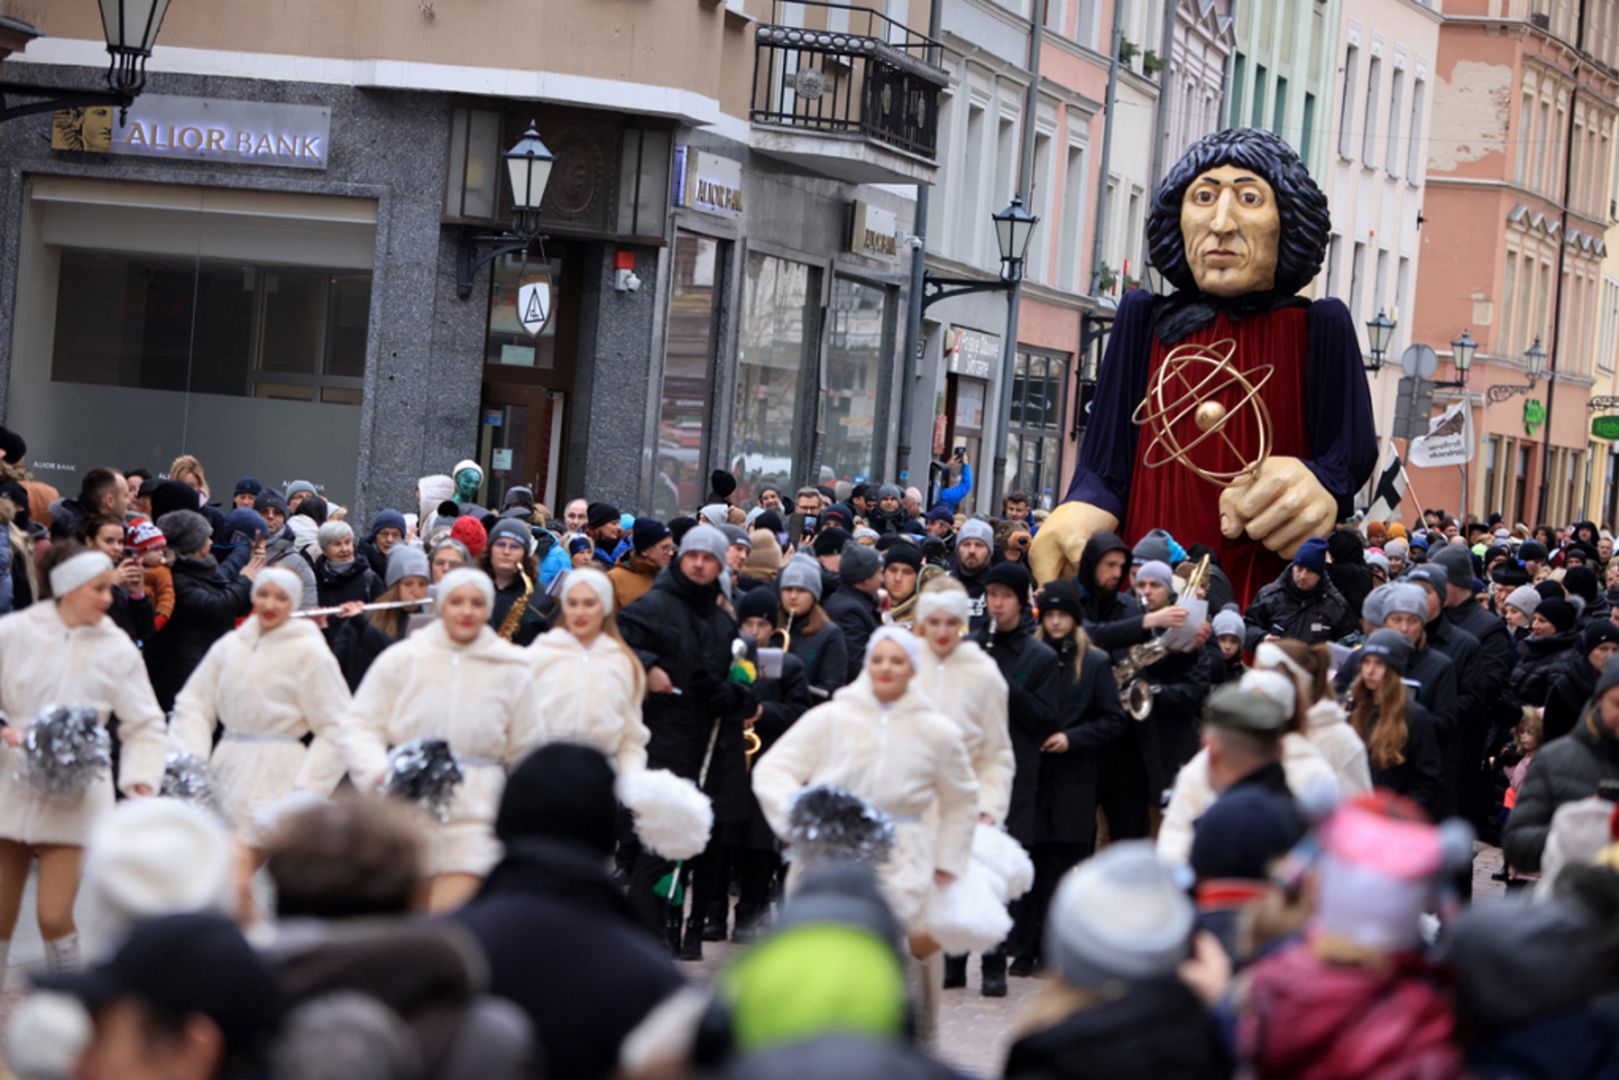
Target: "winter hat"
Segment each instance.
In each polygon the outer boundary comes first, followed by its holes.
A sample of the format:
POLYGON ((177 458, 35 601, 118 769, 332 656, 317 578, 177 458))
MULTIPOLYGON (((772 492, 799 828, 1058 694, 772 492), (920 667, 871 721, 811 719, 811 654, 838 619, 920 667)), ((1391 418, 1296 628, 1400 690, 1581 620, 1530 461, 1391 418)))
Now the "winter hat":
POLYGON ((1421 586, 1402 582, 1392 585, 1384 600, 1384 622, 1393 613, 1406 613, 1416 616, 1425 623, 1428 621, 1428 609, 1427 594, 1421 586))
POLYGON ((1383 584, 1372 589, 1363 603, 1361 614, 1363 620, 1376 628, 1385 625, 1388 610, 1387 605, 1389 596, 1399 582, 1383 584))
POLYGON ((1409 557, 1409 546, 1406 540, 1399 538, 1388 540, 1383 546, 1383 551, 1386 557, 1391 560, 1397 558, 1404 560, 1409 557))
POLYGON ((1599 698, 1608 691, 1619 685, 1619 654, 1608 660, 1604 666, 1592 695, 1593 700, 1599 698))
POLYGON ((1544 544, 1536 540, 1525 540, 1519 546, 1518 552, 1519 558, 1525 562, 1535 561, 1544 563, 1548 557, 1548 551, 1544 544))
POLYGON ((1173 572, 1166 562, 1155 560, 1151 560, 1136 567, 1134 575, 1136 581, 1150 581, 1155 582, 1168 589, 1173 593, 1175 581, 1173 572))
POLYGON ((1370 567, 1380 568, 1386 578, 1390 570, 1390 561, 1385 553, 1374 551, 1368 551, 1364 556, 1364 562, 1370 567))
POLYGON ((274 585, 287 595, 294 610, 299 609, 302 601, 302 579, 295 573, 282 567, 266 566, 261 569, 253 583, 250 595, 254 600, 266 585, 274 585))
POLYGON ((966 521, 961 527, 958 534, 958 548, 960 543, 972 540, 980 541, 993 551, 994 545, 994 531, 992 526, 987 522, 979 518, 973 518, 966 521))
POLYGON ((502 499, 502 511, 514 508, 520 508, 532 511, 535 505, 535 499, 532 489, 526 486, 518 485, 507 490, 502 499))
POLYGON ((1049 583, 1038 593, 1035 603, 1042 615, 1049 611, 1057 611, 1067 614, 1078 622, 1084 618, 1081 593, 1077 583, 1070 579, 1059 579, 1049 583))
POLYGON ((1521 564, 1509 559, 1496 565, 1490 572, 1490 579, 1494 584, 1513 587, 1526 586, 1530 584, 1527 572, 1521 564))
POLYGON ((1612 644, 1619 645, 1619 626, 1608 619, 1600 619, 1589 622, 1581 632, 1581 652, 1587 654, 1603 644, 1612 644))
POLYGON ((285 498, 273 488, 265 488, 255 496, 252 509, 262 516, 269 510, 276 510, 284 519, 289 513, 285 498))
POLYGON ((841 502, 834 502, 823 511, 822 518, 826 521, 834 521, 847 529, 852 528, 855 516, 852 509, 848 504, 841 502))
POLYGON ((140 554, 163 549, 167 544, 164 535, 149 519, 137 518, 131 523, 126 532, 126 546, 140 554))
POLYGON ((710 480, 710 491, 721 500, 726 499, 736 491, 738 485, 735 476, 728 471, 718 469, 711 471, 710 480))
POLYGON ((882 536, 876 530, 866 526, 858 526, 853 530, 852 537, 857 541, 871 540, 873 547, 882 536))
POLYGON ((1594 600, 1599 590, 1599 582, 1595 570, 1586 564, 1569 568, 1564 574, 1563 585, 1569 594, 1580 597, 1588 602, 1594 600))
POLYGON ((617 521, 620 517, 620 511, 610 504, 603 502, 594 502, 587 505, 587 527, 594 529, 599 528, 617 521))
POLYGON ((461 543, 475 559, 480 557, 488 543, 488 535, 483 525, 476 518, 469 515, 463 515, 456 519, 450 530, 451 537, 461 543))
POLYGON ((1160 530, 1153 530, 1143 537, 1132 550, 1132 562, 1139 564, 1156 561, 1167 565, 1171 560, 1171 551, 1168 536, 1160 530))
POLYGON ((953 523, 954 515, 950 508, 941 502, 928 510, 925 516, 925 522, 936 522, 953 523))
POLYGON ((111 955, 136 923, 156 916, 181 912, 209 911, 227 914, 235 909, 236 863, 230 835, 218 817, 190 803, 164 796, 120 802, 98 818, 86 844, 79 900, 85 962, 94 965, 111 955))
POLYGON ((882 484, 878 490, 877 497, 879 501, 890 498, 903 502, 904 494, 901 488, 893 484, 882 484))
POLYGON ((347 522, 340 520, 330 520, 320 526, 317 532, 317 543, 323 551, 329 545, 347 539, 352 539, 354 535, 352 529, 347 522))
POLYGON ((1408 529, 1400 522, 1393 522, 1386 525, 1387 535, 1394 538, 1406 538, 1408 535, 1408 529))
POLYGON ((1386 629, 1379 629, 1368 637, 1362 647, 1362 655, 1378 657, 1397 674, 1403 676, 1407 669, 1413 648, 1405 635, 1397 631, 1386 629))
POLYGON ((451 477, 458 477, 461 472, 470 470, 476 473, 480 485, 484 477, 484 472, 482 467, 476 462, 470 459, 463 459, 456 464, 451 471, 451 477))
POLYGON ((725 534, 729 546, 741 546, 751 550, 753 542, 745 529, 728 523, 719 527, 721 532, 725 534))
POLYGON ((207 519, 194 510, 173 510, 159 517, 157 524, 169 546, 181 555, 190 555, 200 551, 211 538, 212 530, 207 519))
POLYGON ((1212 619, 1212 631, 1215 638, 1230 636, 1245 638, 1245 623, 1235 604, 1228 604, 1212 619))
POLYGON ((567 541, 566 545, 569 556, 592 552, 594 547, 589 537, 582 534, 572 534, 567 541))
POLYGON ((1474 577, 1473 556, 1466 548, 1460 545, 1447 544, 1432 553, 1431 561, 1444 569, 1447 573, 1450 584, 1469 589, 1472 588, 1474 577))
POLYGON ((774 532, 761 528, 755 528, 749 535, 751 548, 742 568, 743 575, 759 578, 774 579, 781 569, 782 561, 782 550, 774 532))
POLYGON ((823 557, 841 553, 849 543, 852 538, 849 532, 838 526, 830 526, 822 529, 816 536, 813 545, 814 556, 823 557))
POLYGON ((1568 600, 1559 598, 1543 599, 1535 612, 1549 622, 1557 633, 1563 633, 1573 629, 1577 616, 1575 606, 1568 600))
POLYGON ((1440 961, 1456 973, 1456 991, 1462 1013, 1480 1031, 1513 1029, 1541 1018, 1582 1010, 1604 987, 1604 950, 1593 946, 1603 933, 1585 910, 1571 902, 1557 899, 1538 903, 1519 898, 1472 906, 1448 927, 1440 943, 1440 961))
POLYGON ((1374 951, 1402 951, 1420 947, 1422 915, 1431 907, 1437 885, 1453 862, 1464 863, 1472 857, 1472 829, 1455 819, 1438 828, 1426 823, 1420 808, 1406 798, 1380 791, 1339 806, 1319 829, 1322 852, 1318 865, 1317 905, 1313 925, 1322 933, 1374 951))
POLYGON ((436 594, 442 609, 454 592, 465 586, 471 586, 477 589, 492 608, 494 603, 495 590, 491 578, 483 570, 473 567, 459 567, 447 572, 439 581, 436 594))
POLYGON ((22 436, 7 428, 0 426, 0 456, 6 461, 14 464, 22 462, 26 456, 26 443, 22 436))
POLYGON ((779 600, 774 589, 767 587, 758 587, 745 592, 735 604, 737 620, 739 624, 752 617, 761 618, 774 623, 779 613, 779 600))
POLYGON ((988 586, 997 585, 1010 589, 1018 599, 1021 607, 1028 608, 1035 581, 1030 572, 1022 563, 1009 561, 997 564, 989 568, 979 579, 987 591, 988 586))
POLYGON ((730 508, 727 503, 719 502, 706 505, 700 508, 698 516, 700 520, 714 526, 719 527, 729 522, 729 512, 730 508))
POLYGON ((284 494, 285 499, 289 504, 294 495, 301 493, 309 496, 318 495, 318 490, 312 483, 302 480, 295 480, 286 487, 284 494))
POLYGON ((897 644, 904 650, 913 672, 917 671, 919 666, 919 639, 910 630, 894 625, 884 625, 875 630, 868 641, 863 666, 868 665, 876 647, 885 641, 897 644))
POLYGON ((1293 557, 1292 564, 1319 574, 1325 572, 1328 543, 1323 537, 1313 537, 1304 541, 1293 557))
POLYGON ((560 741, 546 744, 524 758, 506 780, 494 826, 496 838, 509 847, 531 838, 576 844, 603 858, 614 850, 617 807, 614 766, 599 749, 572 742, 560 741))
POLYGON ((1533 586, 1542 599, 1566 599, 1567 593, 1560 581, 1553 578, 1548 578, 1537 583, 1533 586))
POLYGON ((394 509, 386 508, 378 512, 373 518, 367 538, 374 541, 377 535, 382 529, 389 528, 397 530, 402 538, 408 532, 408 526, 402 513, 394 509))
POLYGON ((563 598, 577 585, 586 585, 595 593, 605 612, 610 615, 614 610, 614 593, 612 584, 606 574, 592 566, 582 568, 570 568, 564 573, 562 583, 556 595, 563 598))
POLYGON ((428 556, 420 549, 409 544, 399 543, 389 552, 385 575, 385 587, 391 589, 407 577, 431 578, 428 556))
POLYGON ((631 532, 633 551, 640 555, 671 535, 668 526, 658 519, 650 517, 641 517, 636 520, 631 532))
POLYGON ((762 510, 757 513, 751 522, 751 528, 755 530, 766 530, 778 536, 784 532, 786 527, 780 514, 773 510, 762 510))
POLYGON ((922 553, 915 543, 905 539, 890 544, 884 552, 883 557, 884 566, 895 565, 905 565, 910 567, 914 570, 920 571, 922 564, 922 553))
POLYGON ((513 540, 522 545, 526 554, 533 555, 535 543, 532 527, 519 518, 504 518, 497 521, 487 532, 488 543, 492 546, 497 540, 504 538, 513 540))
POLYGON ((688 531, 682 539, 678 551, 678 557, 683 558, 690 553, 699 552, 706 553, 712 556, 723 566, 729 542, 724 533, 719 529, 707 524, 701 524, 688 531))
POLYGON ((880 572, 881 568, 881 558, 874 549, 862 545, 857 542, 851 541, 842 549, 839 573, 840 582, 845 585, 854 586, 864 582, 880 572))
POLYGON ((1271 669, 1254 668, 1244 672, 1235 686, 1228 684, 1217 689, 1208 697, 1204 712, 1205 721, 1213 726, 1234 729, 1257 734, 1280 736, 1295 714, 1298 687, 1290 675, 1271 669))
POLYGON ((817 603, 822 598, 822 585, 821 566, 813 558, 802 555, 795 555, 782 569, 779 582, 780 589, 795 588, 802 589, 811 593, 817 603))
POLYGON ((1534 588, 1526 584, 1513 589, 1504 602, 1506 606, 1511 606, 1520 610, 1528 618, 1532 617, 1542 600, 1541 594, 1534 588))
POLYGON ((1413 569, 1405 578, 1406 583, 1426 586, 1443 602, 1446 597, 1446 588, 1448 581, 1448 574, 1443 567, 1433 564, 1427 564, 1413 569))
POLYGON ((256 497, 264 490, 264 486, 256 479, 250 476, 244 476, 236 482, 233 494, 237 495, 250 494, 256 497))
POLYGON ((1304 824, 1296 808, 1275 794, 1257 785, 1240 785, 1221 795, 1195 823, 1189 865, 1198 880, 1236 879, 1255 881, 1268 880, 1270 864, 1290 852, 1304 835, 1304 824))
POLYGON ((57 598, 63 597, 114 568, 110 558, 99 550, 84 550, 54 566, 48 577, 52 595, 57 598))
POLYGON ((1172 865, 1158 856, 1148 841, 1114 842, 1066 874, 1059 883, 1047 919, 1046 954, 1065 980, 1078 987, 1097 989, 1170 977, 1190 954, 1189 943, 1194 921, 1193 907, 1172 865))

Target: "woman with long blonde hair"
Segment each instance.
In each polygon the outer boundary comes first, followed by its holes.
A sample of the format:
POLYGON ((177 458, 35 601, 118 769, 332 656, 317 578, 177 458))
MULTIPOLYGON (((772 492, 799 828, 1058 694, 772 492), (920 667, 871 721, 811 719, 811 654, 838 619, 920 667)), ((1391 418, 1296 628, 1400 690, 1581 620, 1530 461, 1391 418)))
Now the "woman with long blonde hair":
POLYGON ((1372 784, 1405 796, 1420 804, 1434 822, 1445 817, 1443 765, 1432 716, 1402 680, 1412 653, 1410 642, 1398 631, 1383 629, 1372 634, 1362 648, 1362 659, 1348 696, 1349 722, 1365 744, 1372 784))

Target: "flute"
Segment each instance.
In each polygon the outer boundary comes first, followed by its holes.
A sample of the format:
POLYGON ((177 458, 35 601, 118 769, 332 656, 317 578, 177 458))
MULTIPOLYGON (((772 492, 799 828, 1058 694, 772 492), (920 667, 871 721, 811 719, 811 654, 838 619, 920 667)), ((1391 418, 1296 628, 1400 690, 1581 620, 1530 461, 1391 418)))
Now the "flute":
MULTIPOLYGON (((361 607, 360 611, 367 612, 412 607, 431 608, 433 602, 431 598, 420 600, 405 600, 367 604, 361 607)), ((334 606, 293 612, 290 617, 316 617, 340 613, 344 606, 334 606)))

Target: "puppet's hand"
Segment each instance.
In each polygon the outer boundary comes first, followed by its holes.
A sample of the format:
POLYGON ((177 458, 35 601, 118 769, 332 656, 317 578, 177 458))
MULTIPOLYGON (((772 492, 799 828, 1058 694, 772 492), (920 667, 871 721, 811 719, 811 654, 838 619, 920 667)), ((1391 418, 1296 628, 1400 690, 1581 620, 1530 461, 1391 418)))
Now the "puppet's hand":
POLYGON ((1056 579, 1073 577, 1077 571, 1080 557, 1089 538, 1096 532, 1117 529, 1118 518, 1091 504, 1076 501, 1059 504, 1041 525, 1030 547, 1028 558, 1030 568, 1038 582, 1042 585, 1056 579))
POLYGON ((1337 502, 1299 458, 1271 456, 1248 483, 1226 488, 1220 499, 1221 531, 1230 540, 1244 535, 1289 559, 1306 538, 1329 535, 1337 515, 1337 502))

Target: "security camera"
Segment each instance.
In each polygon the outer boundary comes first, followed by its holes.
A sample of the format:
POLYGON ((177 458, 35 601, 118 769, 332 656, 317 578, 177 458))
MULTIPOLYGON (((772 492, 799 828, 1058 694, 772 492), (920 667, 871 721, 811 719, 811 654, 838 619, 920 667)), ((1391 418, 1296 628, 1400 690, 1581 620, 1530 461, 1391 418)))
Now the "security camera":
POLYGON ((615 275, 615 289, 620 292, 637 292, 641 284, 641 280, 632 270, 624 269, 618 269, 615 275))

